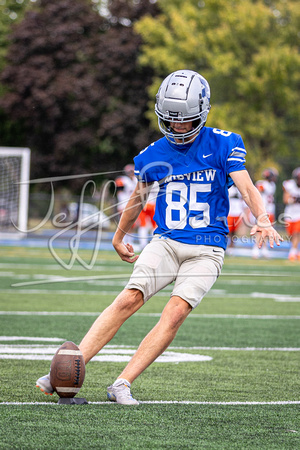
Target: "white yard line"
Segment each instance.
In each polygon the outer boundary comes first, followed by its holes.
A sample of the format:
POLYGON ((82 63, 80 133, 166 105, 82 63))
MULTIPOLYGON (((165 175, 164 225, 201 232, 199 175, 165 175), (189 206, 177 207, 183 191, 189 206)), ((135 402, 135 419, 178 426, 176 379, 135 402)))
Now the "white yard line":
POLYGON ((16 289, 12 288, 10 289, 0 289, 0 293, 11 294, 24 294, 51 295, 55 294, 56 295, 79 295, 83 296, 94 295, 101 296, 106 295, 110 295, 117 296, 121 291, 113 291, 101 290, 97 291, 85 290, 65 290, 33 289, 16 289))
MULTIPOLYGON (((33 344, 0 344, 0 359, 2 354, 23 354, 54 354, 57 348, 55 345, 33 344)), ((186 350, 184 351, 198 350, 213 351, 211 350, 222 351, 278 351, 289 352, 300 351, 300 348, 296 347, 240 347, 194 346, 190 347, 178 346, 170 346, 167 350, 186 350)), ((14 342, 18 340, 33 342, 41 341, 50 342, 64 342, 66 339, 58 338, 51 338, 19 337, 0 336, 0 341, 9 342, 14 342)), ((121 345, 110 345, 108 344, 102 349, 100 353, 120 353, 118 354, 126 353, 131 354, 135 352, 136 348, 135 346, 121 345)))
POLYGON ((36 342, 63 342, 64 340, 65 339, 59 338, 52 338, 38 337, 34 337, 16 336, 0 336, 0 341, 18 341, 22 340, 36 342))
MULTIPOLYGON (((300 315, 253 315, 239 314, 235 315, 231 314, 195 314, 193 313, 188 316, 188 319, 216 318, 225 319, 252 319, 267 320, 271 319, 278 320, 300 320, 300 315)), ((0 311, 0 315, 33 316, 89 316, 96 317, 102 312, 78 312, 46 311, 0 311)), ((135 313, 135 316, 146 317, 160 317, 162 313, 135 313)))
MULTIPOLYGON (((0 269, 30 269, 37 268, 47 270, 57 270, 61 271, 62 267, 59 263, 55 263, 51 264, 47 263, 43 264, 42 262, 32 263, 0 263, 0 269)), ((221 277, 227 277, 242 276, 246 278, 250 276, 263 277, 287 277, 296 276, 296 273, 274 272, 254 272, 248 271, 246 274, 243 269, 239 272, 232 272, 223 270, 221 277)), ((103 270, 107 270, 111 269, 115 272, 117 270, 124 270, 124 265, 119 263, 115 261, 108 264, 104 260, 102 263, 94 264, 93 271, 103 270)), ((75 265, 72 267, 72 271, 82 271, 87 272, 86 268, 79 265, 75 265)), ((121 277, 129 274, 120 274, 119 276, 121 277)))
MULTIPOLYGON (((63 269, 59 263, 55 264, 48 264, 36 263, 32 264, 20 263, 0 263, 0 269, 20 269, 31 270, 37 268, 40 270, 49 270, 60 271, 63 269)), ((115 270, 120 271, 120 270, 124 271, 124 266, 123 268, 121 263, 121 265, 116 264, 114 265, 108 265, 104 263, 101 265, 96 265, 93 267, 93 271, 107 271, 110 267, 114 272, 115 270)), ((80 265, 72 267, 72 271, 78 271, 85 272, 88 270, 80 265)))
POLYGON ((294 347, 207 347, 203 346, 187 347, 171 347, 170 345, 169 349, 185 350, 189 349, 190 350, 205 350, 210 351, 214 350, 225 351, 271 351, 269 352, 276 351, 280 351, 289 352, 300 351, 300 348, 294 347))
MULTIPOLYGON (((141 401, 140 404, 154 404, 158 405, 163 404, 189 405, 213 405, 236 406, 253 406, 276 405, 296 405, 300 404, 300 401, 264 401, 260 402, 240 401, 217 402, 193 401, 141 401)), ((61 406, 54 402, 0 402, 0 406, 45 406, 43 405, 52 406, 61 406)), ((88 402, 89 405, 117 405, 117 403, 106 401, 104 402, 88 402)))
POLYGON ((249 296, 253 298, 268 298, 273 299, 278 302, 300 302, 300 296, 289 295, 281 294, 270 293, 258 292, 252 292, 249 296))
MULTIPOLYGON (((220 280, 219 278, 219 283, 217 284, 227 284, 231 285, 240 286, 241 284, 246 285, 256 285, 256 287, 258 283, 257 280, 243 280, 241 283, 241 280, 237 279, 226 279, 220 280)), ((282 280, 278 281, 274 280, 259 280, 259 284, 261 285, 268 286, 282 286, 282 280)), ((299 286, 300 284, 300 280, 298 283, 297 281, 293 282, 289 281, 288 284, 290 286, 299 286)))
MULTIPOLYGON (((121 291, 112 291, 99 289, 98 291, 94 290, 59 290, 55 289, 51 290, 47 289, 15 289, 15 286, 26 285, 21 283, 20 284, 16 284, 10 289, 0 289, 0 294, 25 294, 30 295, 34 294, 41 295, 53 295, 54 292, 57 295, 77 295, 86 296, 93 295, 102 296, 110 295, 117 296, 121 291)), ((229 298, 252 299, 260 298, 273 300, 277 302, 300 302, 300 296, 271 293, 257 292, 252 292, 248 294, 235 294, 219 289, 212 289, 207 295, 206 297, 215 298, 223 298, 227 295, 229 298)), ((156 294, 156 297, 170 297, 170 289, 156 294)), ((33 282, 29 285, 39 284, 39 282, 33 282)), ((51 280, 56 284, 59 280, 51 280)), ((86 281, 90 283, 90 280, 80 280, 82 281, 86 281)), ((75 282, 79 280, 74 279, 71 281, 75 282)), ((46 279, 45 282, 50 283, 46 279)), ((66 281, 64 279, 60 281, 66 281)))
MULTIPOLYGON (((50 282, 48 279, 37 281, 31 281, 13 284, 12 287, 30 286, 44 284, 54 283, 69 282, 82 281, 84 282, 96 280, 119 279, 126 278, 127 280, 130 275, 129 273, 122 273, 120 274, 111 274, 91 276, 77 277, 57 277, 57 279, 52 279, 50 282)), ((242 276, 247 278, 253 276, 257 277, 280 278, 294 277, 297 274, 285 274, 281 272, 275 273, 276 272, 270 273, 255 273, 247 272, 247 274, 239 272, 237 273, 223 273, 221 277, 226 277, 228 276, 232 278, 236 276, 242 276)), ((199 277, 199 273, 190 273, 189 276, 192 277, 199 277)), ((173 276, 172 272, 169 275, 173 276)), ((111 269, 115 271, 112 267, 111 269)))

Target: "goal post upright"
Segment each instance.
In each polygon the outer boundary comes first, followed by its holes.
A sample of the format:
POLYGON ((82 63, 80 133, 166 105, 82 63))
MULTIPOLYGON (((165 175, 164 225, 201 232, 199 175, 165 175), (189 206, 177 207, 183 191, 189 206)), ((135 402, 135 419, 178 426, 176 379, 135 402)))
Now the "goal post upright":
POLYGON ((29 186, 30 164, 30 150, 31 149, 27 148, 22 149, 23 154, 23 158, 21 168, 20 192, 20 198, 19 213, 18 217, 19 221, 19 229, 22 231, 27 232, 28 220, 28 215, 29 193, 29 186))
POLYGON ((28 214, 30 171, 30 148, 8 147, 0 147, 0 209, 1 213, 0 218, 0 234, 1 238, 9 237, 10 238, 18 238, 25 235, 27 231, 28 214))

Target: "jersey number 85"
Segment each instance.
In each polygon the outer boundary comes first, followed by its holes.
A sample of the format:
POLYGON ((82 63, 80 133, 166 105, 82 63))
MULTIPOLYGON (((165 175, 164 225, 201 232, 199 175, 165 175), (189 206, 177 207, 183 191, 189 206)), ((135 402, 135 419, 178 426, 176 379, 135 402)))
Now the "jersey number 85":
POLYGON ((174 182, 170 182, 167 187, 166 192, 166 201, 167 205, 166 212, 166 224, 169 229, 184 229, 188 223, 193 229, 207 227, 210 223, 210 205, 206 202, 199 202, 197 193, 211 192, 211 184, 191 184, 190 186, 189 199, 188 196, 188 186, 183 183, 174 182), (188 212, 199 212, 197 216, 189 217, 189 216, 188 212), (185 205, 189 205, 188 209, 186 209, 185 205))

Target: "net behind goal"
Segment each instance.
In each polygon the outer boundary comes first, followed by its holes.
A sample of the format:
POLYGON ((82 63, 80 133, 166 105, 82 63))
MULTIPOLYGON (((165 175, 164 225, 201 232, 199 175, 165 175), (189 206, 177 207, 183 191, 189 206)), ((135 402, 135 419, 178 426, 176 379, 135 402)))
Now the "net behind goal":
POLYGON ((8 236, 19 236, 27 231, 29 183, 30 165, 30 150, 27 148, 0 147, 0 235, 3 239, 8 236))

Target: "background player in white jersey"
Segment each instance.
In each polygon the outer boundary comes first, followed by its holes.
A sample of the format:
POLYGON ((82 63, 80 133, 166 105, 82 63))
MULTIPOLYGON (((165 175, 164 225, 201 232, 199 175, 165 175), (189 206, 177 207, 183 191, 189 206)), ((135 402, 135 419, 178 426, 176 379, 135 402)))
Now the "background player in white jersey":
POLYGON ((244 210, 245 212, 246 205, 242 198, 240 191, 236 187, 235 185, 232 185, 229 190, 229 213, 227 219, 229 232, 228 237, 228 244, 226 254, 231 255, 233 250, 234 244, 234 237, 239 233, 242 228, 244 224, 243 216, 244 210))
MULTIPOLYGON (((229 210, 228 187, 234 182, 258 222, 251 230, 251 234, 259 233, 259 245, 268 237, 272 246, 279 243, 282 239, 271 225, 260 195, 251 180, 244 166, 246 153, 241 136, 230 132, 204 126, 210 109, 210 89, 206 80, 195 71, 181 70, 169 75, 162 83, 156 98, 155 110, 159 120, 159 125, 164 137, 143 150, 135 159, 135 172, 139 182, 122 215, 119 226, 113 238, 113 245, 122 260, 135 264, 133 272, 127 285, 110 306, 103 311, 81 342, 79 346, 87 363, 105 345, 111 340, 122 324, 156 293, 174 281, 172 294, 162 313, 158 322, 141 343, 135 354, 115 382, 107 390, 108 398, 121 404, 137 405, 138 401, 133 398, 130 391, 131 383, 170 345, 182 323, 210 289, 220 274, 222 267, 228 232, 227 219, 229 210), (123 243, 123 239, 138 217, 147 199, 147 190, 157 180, 160 186, 154 219, 157 225, 153 239, 144 249, 139 257, 135 256, 133 246, 123 243)), ((50 377, 46 375, 37 381, 37 385, 47 392, 51 392, 50 377)))
MULTIPOLYGON (((256 182, 255 185, 259 191, 263 200, 267 214, 268 212, 270 222, 273 223, 275 222, 275 201, 276 183, 278 179, 278 173, 277 169, 273 168, 266 168, 262 173, 262 177, 263 179, 256 182)), ((257 243, 255 243, 252 250, 252 257, 255 259, 260 257, 260 253, 263 257, 268 258, 269 256, 268 248, 266 243, 263 244, 261 249, 259 249, 257 243)))
POLYGON ((140 249, 143 249, 148 242, 150 237, 152 237, 154 229, 156 228, 156 224, 154 220, 155 208, 156 204, 156 200, 159 190, 159 186, 158 182, 154 182, 152 186, 146 203, 138 218, 138 234, 140 246, 140 249))
MULTIPOLYGON (((121 217, 121 215, 126 206, 128 201, 132 194, 137 184, 137 179, 134 173, 134 164, 127 164, 124 168, 124 175, 117 177, 115 181, 117 198, 117 210, 121 217)), ((132 230, 130 230, 126 237, 126 241, 132 245, 133 242, 132 230)))
POLYGON ((300 260, 300 251, 299 247, 300 243, 300 166, 293 171, 292 175, 292 179, 283 182, 283 191, 284 189, 283 200, 285 205, 285 210, 284 212, 287 232, 291 238, 291 246, 288 257, 291 261, 300 260))

